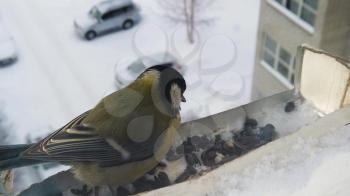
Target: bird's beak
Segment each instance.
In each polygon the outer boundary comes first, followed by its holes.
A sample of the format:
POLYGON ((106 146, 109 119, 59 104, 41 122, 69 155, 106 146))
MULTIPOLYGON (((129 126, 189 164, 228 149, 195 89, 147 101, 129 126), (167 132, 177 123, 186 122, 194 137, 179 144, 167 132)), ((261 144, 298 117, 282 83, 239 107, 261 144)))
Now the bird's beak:
POLYGON ((186 97, 185 99, 184 95, 181 96, 181 101, 184 102, 186 102, 186 97))

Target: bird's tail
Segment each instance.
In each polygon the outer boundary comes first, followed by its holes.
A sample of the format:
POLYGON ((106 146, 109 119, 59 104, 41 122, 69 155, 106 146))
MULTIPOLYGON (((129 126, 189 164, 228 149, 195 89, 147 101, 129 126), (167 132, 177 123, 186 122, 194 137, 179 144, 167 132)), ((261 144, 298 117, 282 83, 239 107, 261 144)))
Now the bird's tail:
POLYGON ((1 171, 14 168, 26 166, 36 164, 44 162, 43 161, 27 159, 20 157, 20 154, 27 149, 33 145, 31 144, 26 144, 22 145, 10 145, 0 146, 0 171, 1 171))

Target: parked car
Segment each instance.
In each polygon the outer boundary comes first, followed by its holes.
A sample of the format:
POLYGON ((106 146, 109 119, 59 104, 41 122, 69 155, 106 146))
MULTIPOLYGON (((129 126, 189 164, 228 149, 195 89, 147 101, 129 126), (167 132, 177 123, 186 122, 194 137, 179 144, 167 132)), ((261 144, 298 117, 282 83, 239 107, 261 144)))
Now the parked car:
POLYGON ((139 13, 140 9, 130 0, 108 0, 99 3, 93 7, 87 14, 82 16, 78 18, 74 21, 74 27, 78 34, 88 40, 92 40, 98 36, 111 31, 121 29, 129 29, 133 27, 136 23, 140 21, 141 17, 139 13))
POLYGON ((4 24, 3 26, 1 19, 0 21, 0 67, 3 67, 12 64, 17 61, 17 57, 18 57, 17 51, 15 43, 13 39, 4 28, 4 24))
POLYGON ((172 66, 182 74, 185 72, 184 67, 179 64, 174 56, 169 53, 157 53, 152 55, 137 58, 137 57, 130 61, 128 61, 132 63, 125 63, 119 64, 116 66, 115 73, 115 78, 117 87, 120 88, 124 87, 129 84, 137 78, 143 71, 149 67, 156 65, 162 64, 172 66))

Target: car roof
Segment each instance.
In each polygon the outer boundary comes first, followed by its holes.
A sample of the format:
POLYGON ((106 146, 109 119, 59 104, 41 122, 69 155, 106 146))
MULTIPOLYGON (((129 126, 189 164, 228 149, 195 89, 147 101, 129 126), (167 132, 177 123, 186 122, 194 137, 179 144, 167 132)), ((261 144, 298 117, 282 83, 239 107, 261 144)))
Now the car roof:
POLYGON ((109 10, 114 9, 120 8, 124 6, 131 5, 133 4, 132 0, 105 0, 107 1, 103 1, 96 5, 97 9, 101 12, 104 13, 109 10))

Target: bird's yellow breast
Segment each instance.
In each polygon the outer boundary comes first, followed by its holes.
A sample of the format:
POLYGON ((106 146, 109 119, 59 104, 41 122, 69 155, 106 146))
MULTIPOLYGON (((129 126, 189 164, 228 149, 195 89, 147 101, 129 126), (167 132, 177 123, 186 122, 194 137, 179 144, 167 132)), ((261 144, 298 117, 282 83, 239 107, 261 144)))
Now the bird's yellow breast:
POLYGON ((76 178, 90 185, 96 186, 97 185, 125 185, 133 182, 144 175, 149 171, 156 167, 159 162, 164 158, 171 147, 175 138, 177 131, 180 125, 180 117, 170 120, 169 126, 160 137, 158 141, 154 145, 154 152, 153 156, 144 160, 132 162, 117 166, 111 167, 100 167, 96 164, 77 164, 73 166, 73 171, 76 178))

